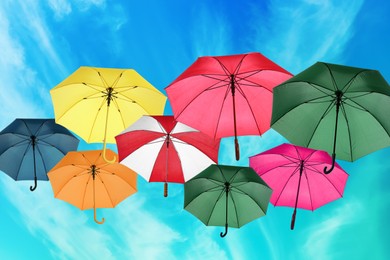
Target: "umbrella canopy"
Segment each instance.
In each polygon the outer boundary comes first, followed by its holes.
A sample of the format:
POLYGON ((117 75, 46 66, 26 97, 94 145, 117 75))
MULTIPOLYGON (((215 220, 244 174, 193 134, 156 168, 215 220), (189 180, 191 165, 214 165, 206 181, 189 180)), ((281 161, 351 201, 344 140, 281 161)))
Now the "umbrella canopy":
MULTIPOLYGON (((129 196, 133 194, 137 191, 136 184, 137 178, 137 174, 125 166, 118 163, 108 163, 103 159, 101 150, 69 152, 48 174, 52 187, 55 198, 63 200, 83 210, 93 208, 94 210, 94 219, 96 223, 101 224, 106 220, 98 221, 96 217, 96 208, 112 208, 129 196)), ((107 148, 107 154, 112 157, 116 154, 107 148)))
POLYGON ((296 210, 298 208, 309 210, 314 210, 330 202, 342 197, 348 175, 336 162, 332 175, 327 175, 323 173, 323 167, 332 165, 332 159, 327 152, 288 144, 283 144, 274 148, 249 158, 249 164, 273 190, 270 202, 275 206, 281 206, 294 207, 294 210, 290 229, 294 229, 296 210))
POLYGON ((238 228, 255 219, 264 216, 266 213, 272 190, 250 167, 243 167, 219 165, 213 164, 184 184, 184 191, 185 195, 184 202, 184 208, 195 216, 208 226, 225 226, 225 233, 220 235, 223 237, 227 234, 228 226, 238 228))
POLYGON ((205 134, 200 132, 177 121, 171 116, 143 116, 119 135, 116 138, 120 162, 135 171, 147 181, 152 182, 164 182, 164 196, 167 197, 167 182, 179 183, 183 183, 210 165, 218 161, 219 139, 214 139, 205 134))
POLYGON ((77 149, 79 140, 74 136, 64 127, 55 123, 54 119, 15 119, 13 122, 0 132, 0 170, 4 172, 16 181, 21 180, 34 180, 34 187, 30 186, 31 191, 35 190, 37 186, 37 180, 48 180, 47 173, 52 167, 54 167, 67 152, 77 149))
MULTIPOLYGON (((390 86, 378 71, 318 62, 289 80, 274 88, 274 95, 272 121, 272 127, 291 142, 297 145, 323 150, 332 153, 333 159, 337 158, 342 160, 353 161, 372 152, 390 145, 390 120, 386 111, 390 111, 390 86)), ((324 171, 328 173, 333 169, 332 166, 324 171)))
POLYGON ((170 100, 175 119, 215 138, 235 136, 236 159, 239 160, 239 148, 237 135, 261 135, 269 129, 272 109, 272 88, 290 78, 291 74, 258 52, 246 54, 225 56, 210 56, 200 57, 165 89, 170 100))
MULTIPOLYGON (((91 67, 80 67, 71 75, 55 87, 50 91, 54 108, 56 122, 68 128, 89 143, 94 142, 103 142, 103 150, 105 150, 106 142, 111 143, 115 143, 115 136, 140 117, 146 114, 153 114, 158 115, 163 113, 166 100, 166 96, 159 91, 134 70, 130 69, 97 68, 91 67)), ((105 151, 102 156, 105 158, 105 151)))

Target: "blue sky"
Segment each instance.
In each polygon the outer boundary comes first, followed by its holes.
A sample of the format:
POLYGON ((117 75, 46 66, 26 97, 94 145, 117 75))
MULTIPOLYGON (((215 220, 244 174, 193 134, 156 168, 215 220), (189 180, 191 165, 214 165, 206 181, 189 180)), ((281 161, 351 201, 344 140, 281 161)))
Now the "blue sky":
MULTIPOLYGON (((16 1, 0 1, 0 125, 1 129, 17 118, 54 116, 49 90, 59 83, 80 66, 133 68, 161 91, 199 56, 236 54, 255 51, 260 52, 294 74, 299 72, 317 61, 321 61, 379 70, 386 79, 390 82, 390 3, 386 1, 293 0, 245 1, 200 0, 194 1, 167 0, 163 1, 56 0, 40 1, 31 0, 16 1)), ((390 259, 388 220, 390 216, 389 159, 390 151, 387 147, 353 163, 339 162, 350 175, 343 198, 327 205, 313 212, 298 210, 296 227, 293 232, 288 228, 293 209, 270 206, 267 215, 238 229, 230 229, 224 240, 219 237, 220 227, 207 227, 183 209, 183 190, 181 185, 171 185, 169 198, 162 197, 162 184, 148 184, 139 177, 139 192, 125 200, 113 209, 100 209, 97 214, 106 218, 104 226, 94 224, 92 210, 83 211, 54 198, 49 182, 40 182, 35 192, 29 192, 30 182, 15 182, 4 174, 0 174, 0 231, 0 258, 5 259, 157 259, 286 259, 390 259)), ((262 137, 240 137, 242 159, 237 163, 234 158, 233 141, 228 138, 221 143, 220 164, 248 165, 247 157, 285 142, 282 137, 271 130, 262 137)), ((88 145, 82 142, 80 149, 100 149, 100 145, 88 145)), ((171 114, 169 103, 165 114, 171 114)))

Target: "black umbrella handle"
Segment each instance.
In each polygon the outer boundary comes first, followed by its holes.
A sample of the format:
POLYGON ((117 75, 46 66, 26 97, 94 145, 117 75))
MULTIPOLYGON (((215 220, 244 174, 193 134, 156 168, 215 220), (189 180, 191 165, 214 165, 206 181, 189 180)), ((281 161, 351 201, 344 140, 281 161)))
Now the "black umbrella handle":
POLYGON ((335 163, 336 149, 337 139, 337 135, 338 121, 339 109, 341 105, 342 99, 342 95, 343 95, 342 91, 338 90, 335 92, 336 96, 336 117, 334 135, 333 149, 332 156, 332 165, 330 169, 328 171, 327 167, 324 168, 324 172, 325 174, 329 174, 334 169, 335 163))
POLYGON ((223 234, 221 231, 220 235, 221 237, 225 237, 227 235, 228 229, 228 196, 230 188, 230 183, 228 182, 225 183, 225 189, 224 187, 226 194, 226 203, 225 210, 226 208, 225 217, 225 231, 223 234))
POLYGON ((223 233, 222 231, 220 234, 221 237, 225 237, 227 235, 228 229, 228 225, 226 222, 225 227, 225 232, 223 233))
POLYGON ((326 165, 324 168, 324 173, 327 174, 328 174, 333 171, 333 170, 335 166, 335 156, 336 156, 334 152, 332 155, 332 164, 330 169, 328 171, 328 167, 326 165))
POLYGON ((30 186, 30 191, 34 191, 37 187, 37 177, 34 177, 34 186, 30 186))
POLYGON ((294 230, 296 217, 296 209, 295 209, 292 216, 290 227, 291 230, 294 230))
POLYGON ((30 191, 34 191, 37 187, 37 182, 36 167, 35 150, 36 140, 36 136, 32 135, 31 137, 30 135, 31 141, 31 142, 33 153, 33 157, 34 173, 34 186, 30 186, 30 191))

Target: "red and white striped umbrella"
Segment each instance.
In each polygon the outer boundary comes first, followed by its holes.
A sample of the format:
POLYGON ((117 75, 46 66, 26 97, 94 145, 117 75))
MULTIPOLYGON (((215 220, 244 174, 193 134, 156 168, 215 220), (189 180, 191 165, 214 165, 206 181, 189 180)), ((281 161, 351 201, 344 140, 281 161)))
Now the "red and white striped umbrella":
POLYGON ((149 182, 164 182, 165 191, 163 196, 167 196, 167 182, 183 183, 191 178, 211 164, 217 163, 220 139, 214 139, 209 136, 175 120, 173 116, 143 116, 120 134, 114 138, 116 138, 120 163, 122 163, 136 172, 149 182))

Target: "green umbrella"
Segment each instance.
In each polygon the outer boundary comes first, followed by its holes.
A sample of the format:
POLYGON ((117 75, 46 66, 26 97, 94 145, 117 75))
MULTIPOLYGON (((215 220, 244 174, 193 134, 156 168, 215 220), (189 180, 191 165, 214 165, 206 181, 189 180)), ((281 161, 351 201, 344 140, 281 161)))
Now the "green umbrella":
POLYGON ((252 168, 248 167, 242 167, 218 165, 212 164, 207 168, 184 184, 184 191, 185 195, 184 204, 184 208, 202 221, 206 226, 225 226, 225 232, 220 234, 222 238, 227 234, 228 226, 238 228, 255 219, 265 215, 272 192, 271 188, 260 178, 252 168))
POLYGON ((349 161, 353 161, 365 155, 390 145, 390 118, 388 114, 390 110, 390 90, 389 85, 379 72, 375 70, 357 68, 320 62, 317 63, 273 89, 273 111, 271 123, 272 128, 277 131, 294 144, 326 151, 332 153, 333 163, 330 169, 325 168, 324 172, 329 173, 333 170, 335 158, 349 161))

